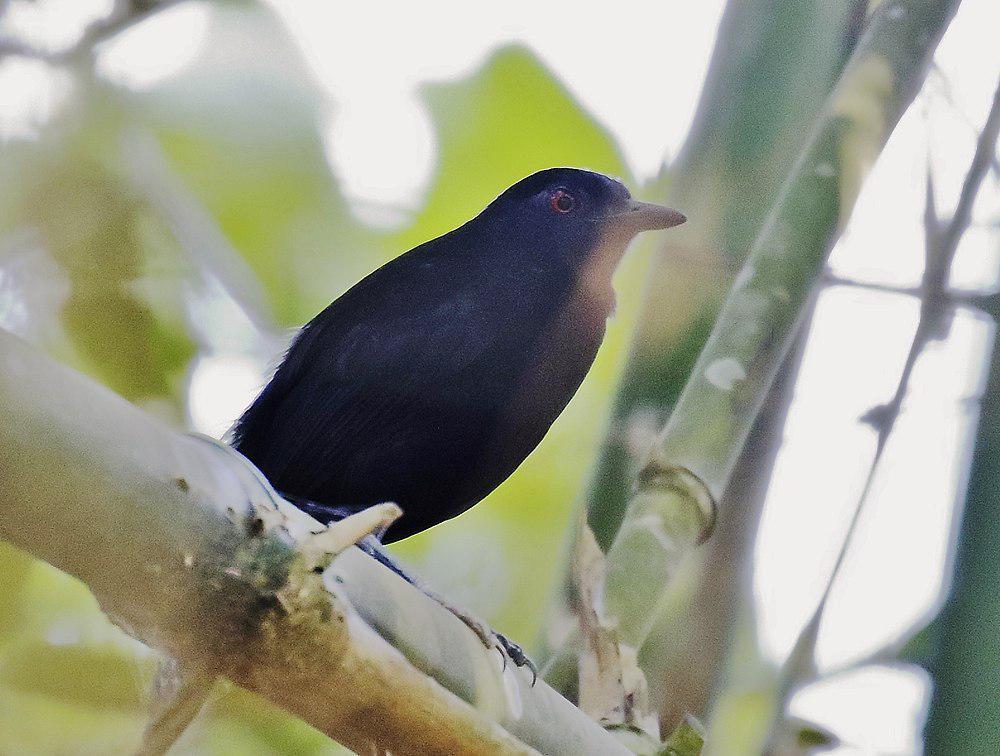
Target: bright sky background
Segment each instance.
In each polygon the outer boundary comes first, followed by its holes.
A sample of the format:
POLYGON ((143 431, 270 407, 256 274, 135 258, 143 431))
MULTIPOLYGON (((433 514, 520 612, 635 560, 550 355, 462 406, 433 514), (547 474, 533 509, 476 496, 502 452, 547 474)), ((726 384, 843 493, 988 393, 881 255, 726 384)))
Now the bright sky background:
MULTIPOLYGON (((344 7, 320 0, 271 0, 294 33, 329 100, 327 134, 334 170, 361 214, 366 206, 414 207, 434 168, 435 147, 428 117, 416 96, 419 86, 469 73, 500 43, 521 42, 531 46, 592 114, 616 136, 636 177, 648 180, 683 141, 703 78, 723 1, 583 3, 571 5, 522 0, 480 5, 456 0, 416 3, 371 1, 344 7), (635 97, 635 92, 662 92, 670 75, 670 97, 635 97), (663 28, 671 28, 673 44, 663 45, 663 28)), ((874 433, 858 422, 860 414, 891 396, 916 322, 917 302, 910 297, 837 286, 822 293, 757 544, 755 583, 763 648, 781 660, 825 585, 874 448, 874 433)), ((970 310, 958 312, 947 338, 928 349, 918 366, 866 511, 828 608, 819 643, 819 660, 825 668, 840 668, 881 648, 930 611, 941 587, 954 502, 960 496, 976 411, 971 402, 981 391, 992 326, 970 310)), ((1000 1, 966 0, 937 54, 938 69, 901 123, 865 189, 848 231, 834 253, 831 265, 839 276, 891 285, 914 286, 922 273, 924 173, 931 153, 941 212, 951 210, 1000 72, 1000 1)), ((809 688, 795 700, 795 712, 835 728, 849 743, 837 753, 912 753, 929 689, 926 677, 909 669, 871 666, 809 688)), ((192 1, 135 30, 106 52, 101 70, 140 89, 181 69, 197 53, 207 27, 208 7, 192 1)), ((260 364, 235 352, 202 361, 192 385, 191 412, 195 425, 220 434, 240 411, 260 382, 260 364)), ((36 62, 13 60, 0 64, 0 139, 28 137, 65 95, 65 82, 36 62)), ((954 267, 953 283, 961 289, 994 288, 998 275, 1000 184, 988 178, 954 267)), ((81 20, 105 12, 111 0, 64 0, 36 3, 13 0, 8 27, 58 48, 81 20)))
POLYGON ((354 8, 350 23, 343 23, 342 10, 320 0, 271 0, 299 38, 308 59, 336 107, 328 137, 337 144, 335 169, 352 197, 375 202, 411 204, 430 178, 435 155, 429 118, 416 97, 419 85, 469 74, 497 46, 511 42, 527 44, 537 52, 545 64, 559 74, 572 93, 615 134, 634 172, 644 178, 656 174, 666 154, 676 151, 684 137, 700 87, 723 1, 707 0, 697 3, 617 3, 611 13, 605 3, 575 3, 568 13, 566 4, 516 0, 487 4, 448 0, 418 3, 371 1, 354 8), (669 97, 636 97, 637 91, 663 92, 666 76, 670 76, 669 97), (684 44, 664 46, 661 29, 674 27, 670 37, 684 44))

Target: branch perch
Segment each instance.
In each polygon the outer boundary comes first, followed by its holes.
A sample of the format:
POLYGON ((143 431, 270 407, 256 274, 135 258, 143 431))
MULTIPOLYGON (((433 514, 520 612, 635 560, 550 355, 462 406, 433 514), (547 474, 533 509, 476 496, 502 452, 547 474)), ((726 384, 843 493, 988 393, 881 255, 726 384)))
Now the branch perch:
POLYGON ((277 496, 255 469, 226 447, 208 445, 203 439, 174 432, 110 392, 0 330, 0 537, 84 581, 107 613, 130 634, 176 659, 182 668, 225 677, 273 701, 354 750, 400 754, 479 753, 623 754, 629 752, 612 736, 542 682, 532 687, 529 673, 502 665, 459 620, 355 547, 331 553, 397 513, 393 505, 376 508, 330 531, 277 496))

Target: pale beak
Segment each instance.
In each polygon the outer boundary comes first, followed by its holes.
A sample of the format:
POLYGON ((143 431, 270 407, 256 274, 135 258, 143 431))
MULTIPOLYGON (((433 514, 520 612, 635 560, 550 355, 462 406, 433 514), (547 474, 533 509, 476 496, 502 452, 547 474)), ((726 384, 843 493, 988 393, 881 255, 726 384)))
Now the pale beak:
POLYGON ((676 210, 657 204, 631 200, 628 209, 623 215, 623 220, 631 227, 638 231, 667 229, 683 224, 687 219, 684 214, 676 210))

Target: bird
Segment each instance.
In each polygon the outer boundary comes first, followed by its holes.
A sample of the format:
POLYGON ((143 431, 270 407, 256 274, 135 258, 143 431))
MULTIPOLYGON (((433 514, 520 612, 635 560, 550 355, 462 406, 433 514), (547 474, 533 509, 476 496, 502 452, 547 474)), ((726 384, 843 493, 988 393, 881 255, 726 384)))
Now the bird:
POLYGON ((466 511, 499 486, 537 446, 578 389, 597 355, 615 302, 611 278, 631 239, 640 231, 673 227, 687 220, 678 210, 634 200, 623 183, 604 174, 576 168, 551 168, 534 173, 512 185, 470 221, 391 260, 358 282, 300 330, 271 379, 233 427, 232 445, 259 468, 275 489, 325 523, 387 500, 398 504, 404 513, 382 537, 384 544, 408 537, 466 511))
MULTIPOLYGON (((680 211, 634 199, 622 181, 593 171, 558 166, 536 172, 510 186, 468 222, 393 259, 348 289, 300 330, 270 380, 233 427, 231 442, 285 498, 325 524, 382 502, 395 502, 404 513, 375 540, 391 544, 463 513, 496 489, 534 450, 579 388, 597 354, 616 301, 611 279, 632 238, 642 231, 671 228, 687 220, 680 211)), ((518 664, 529 663, 519 647, 447 605, 488 643, 493 636, 518 664)), ((370 539, 361 547, 419 587, 416 581, 370 539)))

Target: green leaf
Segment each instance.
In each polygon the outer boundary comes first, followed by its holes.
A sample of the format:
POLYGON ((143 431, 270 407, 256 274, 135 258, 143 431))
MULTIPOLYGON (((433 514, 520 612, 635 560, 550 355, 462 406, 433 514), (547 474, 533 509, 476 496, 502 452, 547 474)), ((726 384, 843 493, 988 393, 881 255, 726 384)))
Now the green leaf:
POLYGON ((42 695, 18 694, 0 687, 0 754, 72 754, 76 756, 101 756, 134 752, 139 743, 144 721, 138 714, 106 709, 100 710, 59 701, 42 695))
POLYGON ((639 728, 623 725, 618 725, 607 727, 626 748, 640 756, 700 756, 704 743, 704 727, 695 717, 688 715, 677 726, 664 742, 660 742, 639 728))
POLYGON ((0 575, 4 576, 0 584, 0 645, 11 635, 16 632, 22 620, 21 614, 29 576, 34 560, 23 552, 3 542, 0 542, 0 575))
POLYGON ((0 685, 10 691, 44 696, 63 702, 96 709, 108 709, 126 712, 139 712, 145 709, 145 692, 152 675, 152 663, 142 662, 129 653, 113 646, 55 646, 39 640, 9 647, 0 662, 0 685))
POLYGON ((703 747, 705 734, 703 725, 693 716, 688 715, 674 730, 665 742, 665 756, 699 756, 703 747))
POLYGON ((796 734, 796 740, 798 745, 805 751, 811 751, 815 749, 820 749, 824 750, 834 748, 839 745, 839 739, 826 729, 810 723, 801 723, 798 728, 796 734))
POLYGON ((223 684, 224 693, 212 702, 207 713, 210 720, 207 729, 238 730, 257 740, 258 748, 265 748, 275 753, 288 754, 340 756, 351 752, 332 741, 324 734, 257 695, 236 686, 223 684))
MULTIPOLYGON (((45 323, 40 345, 131 400, 171 408, 175 419, 179 414, 183 374, 195 349, 178 312, 156 306, 144 296, 144 289, 168 289, 178 300, 185 271, 169 246, 150 243, 165 230, 151 216, 147 207, 119 173, 120 158, 113 146, 120 126, 115 113, 99 103, 71 109, 48 143, 7 150, 4 179, 18 182, 17 204, 5 214, 3 226, 27 240, 20 247, 39 246, 34 257, 45 256, 64 276, 51 297, 35 302, 25 299, 29 323, 45 323), (58 321, 51 321, 51 310, 58 312, 58 321)), ((53 285, 53 273, 41 265, 30 271, 19 294, 23 299, 34 288, 53 285)))
POLYGON ((320 135, 327 106, 284 25, 265 6, 213 6, 208 48, 188 70, 152 91, 127 97, 134 118, 155 135, 177 177, 207 211, 227 239, 260 279, 279 325, 300 325, 346 288, 387 258, 383 235, 369 230, 354 219, 328 167, 320 135))
POLYGON ((611 135, 581 108, 564 86, 525 47, 509 46, 498 51, 468 79, 454 83, 425 86, 422 94, 434 122, 440 155, 433 183, 416 223, 401 236, 404 246, 411 246, 444 233, 471 218, 506 187, 536 170, 563 165, 588 168, 614 175, 626 175, 627 171, 623 158, 611 135))

